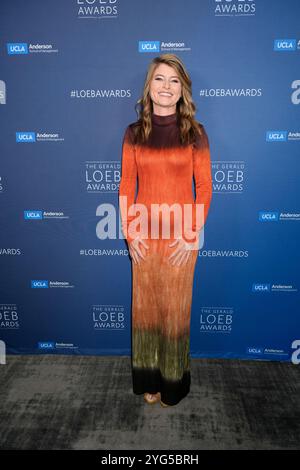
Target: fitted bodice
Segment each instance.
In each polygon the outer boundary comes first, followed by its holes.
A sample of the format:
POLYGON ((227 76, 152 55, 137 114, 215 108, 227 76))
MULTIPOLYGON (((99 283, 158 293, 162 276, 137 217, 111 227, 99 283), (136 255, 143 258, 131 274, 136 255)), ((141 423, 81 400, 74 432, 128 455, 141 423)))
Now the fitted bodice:
MULTIPOLYGON (((128 206, 132 204, 143 204, 149 211, 152 204, 166 204, 171 205, 176 203, 181 205, 183 211, 183 204, 190 204, 193 212, 193 229, 198 231, 201 227, 196 222, 196 203, 204 204, 204 215, 207 214, 212 191, 211 167, 207 135, 202 125, 203 132, 201 138, 197 139, 195 143, 183 146, 180 141, 180 130, 177 112, 166 116, 152 115, 152 131, 146 144, 135 144, 133 127, 135 122, 128 126, 125 133, 123 144, 122 175, 120 186, 120 196, 127 196, 128 206), (195 179, 196 199, 193 194, 193 175, 195 179), (138 185, 137 193, 135 198, 137 181, 138 185)), ((134 218, 127 215, 120 205, 123 227, 128 225, 129 220, 134 218)))

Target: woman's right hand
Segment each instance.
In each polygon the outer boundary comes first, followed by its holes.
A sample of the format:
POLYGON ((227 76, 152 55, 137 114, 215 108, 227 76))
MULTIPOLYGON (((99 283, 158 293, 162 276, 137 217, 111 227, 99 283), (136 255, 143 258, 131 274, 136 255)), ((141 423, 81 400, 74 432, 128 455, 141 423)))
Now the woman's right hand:
POLYGON ((145 259, 145 257, 142 252, 140 244, 146 248, 147 250, 149 247, 145 242, 143 239, 138 236, 138 237, 133 240, 129 243, 129 252, 132 258, 135 263, 139 263, 140 262, 140 258, 145 259))

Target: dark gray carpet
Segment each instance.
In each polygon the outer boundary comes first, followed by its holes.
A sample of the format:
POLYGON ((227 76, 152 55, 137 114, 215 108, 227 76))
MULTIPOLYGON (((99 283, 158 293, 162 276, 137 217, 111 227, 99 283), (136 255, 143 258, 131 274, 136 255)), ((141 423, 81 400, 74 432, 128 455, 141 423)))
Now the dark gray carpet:
POLYGON ((290 363, 251 361, 203 359, 191 359, 191 390, 188 396, 175 407, 163 408, 158 404, 149 405, 144 402, 143 397, 132 393, 130 356, 68 356, 58 355, 20 356, 8 355, 6 365, 0 365, 0 449, 154 449, 174 450, 229 449, 299 449, 300 423, 300 404, 299 367, 290 363))

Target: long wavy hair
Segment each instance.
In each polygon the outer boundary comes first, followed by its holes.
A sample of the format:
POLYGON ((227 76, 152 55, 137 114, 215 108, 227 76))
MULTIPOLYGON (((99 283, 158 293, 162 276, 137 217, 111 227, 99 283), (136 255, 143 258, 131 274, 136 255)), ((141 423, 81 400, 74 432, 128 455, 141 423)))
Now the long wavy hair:
POLYGON ((135 105, 135 109, 139 118, 133 129, 135 139, 135 143, 140 144, 146 143, 152 131, 152 123, 151 118, 153 111, 153 104, 150 95, 150 83, 157 67, 161 64, 165 64, 172 67, 178 74, 182 87, 182 95, 176 104, 176 109, 180 132, 180 140, 183 146, 194 142, 197 134, 202 136, 201 127, 195 118, 196 108, 192 98, 192 82, 186 69, 182 61, 174 54, 163 54, 153 59, 150 63, 146 76, 142 95, 135 105))

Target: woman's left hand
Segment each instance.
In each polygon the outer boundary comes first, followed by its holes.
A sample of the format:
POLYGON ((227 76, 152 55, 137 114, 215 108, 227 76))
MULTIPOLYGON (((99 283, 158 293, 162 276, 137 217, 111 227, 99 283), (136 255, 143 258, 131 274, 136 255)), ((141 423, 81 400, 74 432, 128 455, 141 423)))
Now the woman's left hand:
POLYGON ((191 251, 194 250, 199 249, 199 233, 196 233, 196 240, 190 243, 185 241, 182 237, 180 237, 175 240, 170 244, 168 245, 171 247, 177 244, 178 245, 174 252, 170 255, 169 259, 172 265, 176 265, 178 266, 186 264, 190 256, 191 251), (171 262, 172 258, 174 258, 173 261, 172 260, 171 262))

